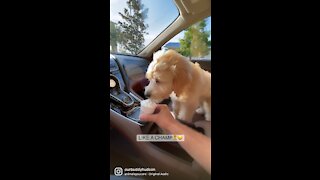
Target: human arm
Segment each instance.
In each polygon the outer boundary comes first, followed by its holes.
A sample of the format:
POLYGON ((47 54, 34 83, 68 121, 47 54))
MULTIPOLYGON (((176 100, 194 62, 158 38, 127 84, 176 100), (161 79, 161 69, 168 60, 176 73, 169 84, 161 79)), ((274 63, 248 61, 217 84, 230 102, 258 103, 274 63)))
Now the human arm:
POLYGON ((172 134, 183 134, 185 138, 184 137, 184 141, 179 141, 179 143, 183 149, 185 149, 191 157, 193 157, 207 172, 211 174, 211 139, 200 133, 194 130, 174 119, 172 115, 169 110, 168 106, 159 104, 157 106, 154 114, 142 114, 139 118, 143 121, 149 121, 154 122, 161 128, 166 130, 172 134))

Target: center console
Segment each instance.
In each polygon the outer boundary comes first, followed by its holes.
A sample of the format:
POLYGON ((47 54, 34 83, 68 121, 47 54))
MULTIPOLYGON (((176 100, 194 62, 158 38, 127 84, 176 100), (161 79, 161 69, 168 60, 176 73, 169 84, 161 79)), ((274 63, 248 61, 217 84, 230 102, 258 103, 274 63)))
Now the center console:
POLYGON ((141 126, 142 126, 146 123, 139 121, 140 109, 140 99, 132 94, 125 91, 125 83, 118 65, 114 57, 110 55, 110 101, 111 99, 110 105, 110 109, 125 117, 127 119, 141 126))

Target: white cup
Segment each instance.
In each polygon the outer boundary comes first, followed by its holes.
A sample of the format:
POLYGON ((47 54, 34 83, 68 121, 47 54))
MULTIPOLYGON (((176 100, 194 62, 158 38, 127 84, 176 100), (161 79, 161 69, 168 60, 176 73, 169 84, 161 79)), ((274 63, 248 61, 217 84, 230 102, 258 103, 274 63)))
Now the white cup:
POLYGON ((145 100, 144 100, 140 102, 141 107, 140 108, 140 114, 150 114, 154 113, 155 109, 157 105, 157 104, 152 101, 149 99, 145 100))

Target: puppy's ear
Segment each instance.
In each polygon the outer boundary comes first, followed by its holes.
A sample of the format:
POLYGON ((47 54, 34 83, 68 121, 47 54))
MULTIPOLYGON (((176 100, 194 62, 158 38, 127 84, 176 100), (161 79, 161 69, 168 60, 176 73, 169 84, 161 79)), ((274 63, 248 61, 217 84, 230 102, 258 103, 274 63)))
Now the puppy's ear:
POLYGON ((173 66, 170 67, 174 70, 173 89, 174 93, 175 92, 177 97, 178 97, 184 92, 188 91, 188 87, 190 84, 192 80, 192 77, 191 72, 189 68, 184 66, 175 65, 173 66))

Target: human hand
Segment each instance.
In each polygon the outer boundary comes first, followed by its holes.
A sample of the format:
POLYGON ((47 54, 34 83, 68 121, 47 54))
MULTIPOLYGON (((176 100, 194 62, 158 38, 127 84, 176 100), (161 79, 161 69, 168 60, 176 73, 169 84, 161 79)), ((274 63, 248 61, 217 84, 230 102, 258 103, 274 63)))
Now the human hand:
POLYGON ((159 127, 165 130, 170 131, 171 127, 179 123, 178 121, 174 119, 174 118, 169 110, 168 106, 163 104, 157 104, 154 114, 141 114, 140 116, 140 120, 144 121, 148 121, 156 123, 159 127))

